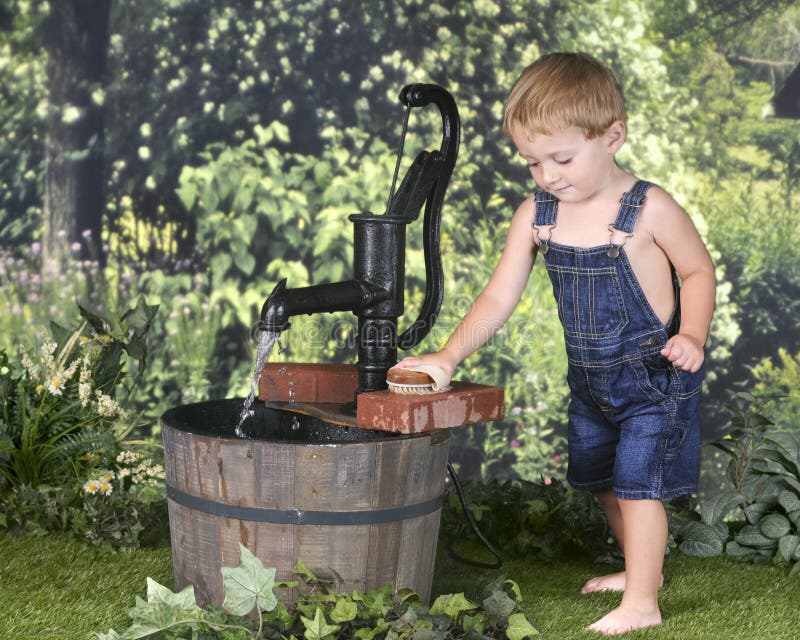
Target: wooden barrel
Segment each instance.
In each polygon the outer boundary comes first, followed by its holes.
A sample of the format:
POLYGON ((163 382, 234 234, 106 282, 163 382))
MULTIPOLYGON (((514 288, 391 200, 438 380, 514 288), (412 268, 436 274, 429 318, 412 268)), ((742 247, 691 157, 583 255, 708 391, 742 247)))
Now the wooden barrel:
POLYGON ((248 437, 236 438, 233 430, 243 403, 242 398, 199 403, 170 409, 162 418, 162 428, 173 561, 176 589, 192 584, 199 604, 221 605, 224 597, 220 567, 240 564, 240 541, 268 567, 276 568, 276 581, 294 580, 291 571, 299 557, 319 577, 341 576, 340 591, 365 590, 390 585, 395 589, 410 587, 429 600, 440 518, 449 445, 448 430, 406 435, 339 426, 312 418, 259 406, 243 427, 248 437))

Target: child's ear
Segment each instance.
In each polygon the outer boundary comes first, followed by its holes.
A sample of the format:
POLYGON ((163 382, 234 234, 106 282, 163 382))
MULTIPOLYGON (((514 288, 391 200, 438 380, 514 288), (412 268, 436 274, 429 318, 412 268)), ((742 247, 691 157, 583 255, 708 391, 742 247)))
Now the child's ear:
POLYGON ((627 130, 624 122, 617 120, 608 127, 603 136, 606 148, 612 154, 617 152, 625 142, 627 130))

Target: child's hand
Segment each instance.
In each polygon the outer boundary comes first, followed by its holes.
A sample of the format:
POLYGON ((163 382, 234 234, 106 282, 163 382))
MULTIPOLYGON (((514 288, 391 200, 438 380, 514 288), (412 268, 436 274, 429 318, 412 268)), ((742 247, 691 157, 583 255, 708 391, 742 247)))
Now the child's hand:
POLYGON ((442 351, 426 354, 419 356, 409 356, 404 358, 394 366, 401 368, 415 367, 424 364, 436 365, 440 368, 451 378, 458 363, 452 363, 450 359, 444 355, 442 351))
POLYGON ((703 345, 696 339, 686 334, 679 333, 670 338, 660 353, 667 358, 674 366, 689 372, 695 372, 699 370, 704 360, 704 354, 703 345))

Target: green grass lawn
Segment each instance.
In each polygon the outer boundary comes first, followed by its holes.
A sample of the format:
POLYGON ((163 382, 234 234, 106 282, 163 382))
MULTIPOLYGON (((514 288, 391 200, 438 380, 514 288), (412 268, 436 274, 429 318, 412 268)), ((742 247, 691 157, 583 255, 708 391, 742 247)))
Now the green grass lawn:
MULTIPOLYGON (((99 555, 57 536, 20 538, 0 534, 0 640, 85 640, 93 637, 92 632, 126 627, 126 611, 136 595, 145 596, 145 577, 150 576, 166 586, 172 586, 170 549, 150 549, 114 555, 99 555)), ((800 601, 800 578, 789 578, 784 567, 745 564, 724 558, 699 559, 676 555, 668 559, 665 570, 666 584, 662 591, 662 610, 665 622, 662 626, 629 634, 625 638, 671 640, 794 640, 799 636, 796 623, 800 601)), ((481 587, 501 575, 519 582, 525 601, 525 612, 543 627, 547 640, 567 640, 599 637, 582 629, 617 604, 619 594, 580 595, 579 588, 586 579, 607 569, 580 557, 551 563, 509 559, 500 570, 483 570, 455 562, 442 552, 437 562, 433 593, 465 592, 475 598, 481 597, 481 587)))
MULTIPOLYGON (((625 634, 624 638, 656 640, 795 640, 800 637, 798 618, 800 611, 800 578, 787 576, 789 569, 765 564, 753 565, 722 557, 706 559, 692 558, 676 553, 665 562, 665 585, 661 592, 661 606, 664 623, 660 626, 625 634)), ((483 596, 475 585, 487 583, 502 575, 517 582, 523 594, 525 613, 542 627, 544 637, 550 640, 588 639, 603 637, 583 629, 619 604, 621 594, 606 593, 581 595, 579 589, 591 577, 617 569, 594 564, 589 559, 561 559, 553 563, 532 562, 518 559, 506 561, 501 569, 491 571, 464 566, 441 554, 437 562, 434 590, 437 594, 464 590, 475 599, 483 596)))

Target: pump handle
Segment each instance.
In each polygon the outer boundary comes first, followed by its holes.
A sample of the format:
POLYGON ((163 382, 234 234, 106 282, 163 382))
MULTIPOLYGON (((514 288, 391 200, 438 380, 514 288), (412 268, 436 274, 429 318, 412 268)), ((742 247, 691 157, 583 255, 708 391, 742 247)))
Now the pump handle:
POLYGON ((434 103, 439 110, 442 118, 443 133, 439 152, 435 156, 439 170, 437 175, 430 186, 426 200, 423 229, 423 241, 426 275, 426 291, 420 312, 416 320, 398 337, 398 346, 406 351, 417 345, 427 336, 437 319, 441 306, 443 294, 443 273, 440 248, 440 227, 444 195, 456 161, 460 139, 460 121, 456 104, 451 94, 440 86, 432 84, 412 84, 404 87, 399 94, 400 102, 409 107, 419 107, 434 103))

